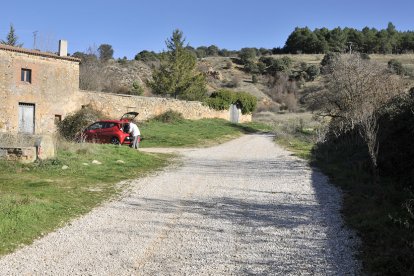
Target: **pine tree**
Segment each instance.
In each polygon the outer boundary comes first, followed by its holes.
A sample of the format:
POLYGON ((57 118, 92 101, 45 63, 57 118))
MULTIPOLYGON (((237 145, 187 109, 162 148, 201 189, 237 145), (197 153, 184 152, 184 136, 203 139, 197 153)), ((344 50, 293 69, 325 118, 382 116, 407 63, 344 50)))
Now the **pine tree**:
POLYGON ((206 81, 203 75, 196 71, 196 59, 192 53, 187 50, 184 44, 185 40, 181 31, 177 29, 173 31, 172 36, 166 42, 166 44, 168 51, 160 55, 161 57, 161 63, 160 68, 155 70, 153 74, 153 80, 149 82, 149 86, 152 88, 154 93, 166 96, 168 95, 187 100, 201 100, 205 97, 206 91, 206 81))
POLYGON ((15 34, 15 30, 12 24, 10 24, 10 28, 9 32, 7 36, 7 40, 1 40, 0 43, 3 44, 4 44, 17 47, 21 47, 24 45, 22 44, 18 44, 17 42, 18 38, 15 34))

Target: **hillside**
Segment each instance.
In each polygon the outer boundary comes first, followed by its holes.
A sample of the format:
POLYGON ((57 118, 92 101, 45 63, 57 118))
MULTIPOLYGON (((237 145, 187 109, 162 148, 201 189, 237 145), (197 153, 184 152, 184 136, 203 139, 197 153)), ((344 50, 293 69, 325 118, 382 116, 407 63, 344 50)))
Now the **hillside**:
MULTIPOLYGON (((293 111, 298 110, 298 102, 302 96, 310 90, 317 89, 320 87, 319 77, 311 80, 305 79, 301 76, 303 69, 312 65, 319 67, 324 55, 322 54, 301 54, 297 55, 285 54, 278 55, 264 56, 279 59, 286 57, 292 61, 289 69, 290 75, 289 79, 276 80, 268 75, 256 73, 256 80, 255 84, 252 79, 252 73, 246 72, 244 65, 240 63, 240 59, 235 57, 220 57, 218 56, 202 58, 197 60, 197 68, 206 75, 208 92, 210 93, 219 89, 228 89, 234 91, 244 91, 258 98, 258 111, 278 111, 284 108, 293 111), (292 74, 297 74, 296 80, 292 83, 291 78, 292 74)), ((158 66, 158 61, 150 61, 146 62, 142 61, 121 59, 119 60, 110 60, 104 64, 100 64, 100 74, 91 69, 88 64, 81 64, 81 75, 86 76, 88 80, 95 78, 99 75, 100 79, 96 81, 96 85, 91 87, 83 87, 83 89, 109 92, 125 94, 138 94, 133 88, 134 83, 143 88, 142 95, 147 96, 152 96, 150 89, 146 86, 146 81, 152 78, 152 68, 158 66), (93 77, 89 76, 93 71, 93 77)), ((414 72, 414 54, 392 55, 373 54, 369 56, 371 60, 387 65, 388 61, 392 59, 398 60, 411 73, 411 77, 405 77, 408 87, 414 86, 414 78, 412 72, 414 72)))

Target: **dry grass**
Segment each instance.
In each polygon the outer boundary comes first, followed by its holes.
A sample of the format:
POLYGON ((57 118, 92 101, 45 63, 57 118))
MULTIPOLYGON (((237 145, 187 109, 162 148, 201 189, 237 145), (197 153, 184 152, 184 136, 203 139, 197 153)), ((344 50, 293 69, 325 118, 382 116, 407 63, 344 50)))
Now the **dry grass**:
POLYGON ((399 61, 404 65, 407 65, 414 66, 414 54, 404 54, 398 55, 390 54, 386 55, 376 54, 371 54, 370 56, 371 60, 376 61, 380 63, 383 63, 387 64, 389 60, 394 59, 398 60, 399 61))
POLYGON ((280 54, 278 55, 272 55, 273 58, 280 58, 285 57, 285 56, 290 58, 294 63, 298 63, 305 62, 309 64, 320 64, 320 63, 324 56, 324 54, 280 54))

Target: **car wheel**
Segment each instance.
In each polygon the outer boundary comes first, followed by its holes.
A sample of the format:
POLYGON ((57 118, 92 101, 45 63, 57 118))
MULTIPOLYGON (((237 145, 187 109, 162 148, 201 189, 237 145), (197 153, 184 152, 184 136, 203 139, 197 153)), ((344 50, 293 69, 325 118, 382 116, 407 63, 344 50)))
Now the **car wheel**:
POLYGON ((120 142, 118 138, 116 137, 112 137, 111 140, 111 144, 118 145, 120 145, 120 142))

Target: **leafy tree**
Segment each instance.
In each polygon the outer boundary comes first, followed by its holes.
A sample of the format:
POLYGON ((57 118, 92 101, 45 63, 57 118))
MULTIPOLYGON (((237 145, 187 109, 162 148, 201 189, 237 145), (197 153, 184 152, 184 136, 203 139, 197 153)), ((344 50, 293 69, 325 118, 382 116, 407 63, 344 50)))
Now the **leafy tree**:
POLYGON ((198 58, 203 58, 207 56, 207 47, 203 46, 199 46, 201 47, 197 47, 196 50, 196 54, 198 58))
POLYGON ((82 52, 76 52, 72 54, 72 57, 75 57, 81 59, 81 63, 90 62, 97 62, 97 56, 93 54, 90 54, 82 52))
POLYGON ((208 106, 214 109, 219 110, 227 110, 231 104, 237 104, 240 108, 243 114, 247 114, 251 113, 256 109, 257 103, 257 98, 253 96, 246 92, 234 92, 230 90, 222 89, 212 93, 210 97, 205 101, 208 106))
POLYGON ((389 22, 387 28, 379 31, 374 28, 365 27, 360 31, 353 28, 347 28, 342 29, 338 27, 331 30, 326 28, 316 29, 313 31, 306 27, 302 28, 296 27, 294 31, 290 34, 283 49, 273 49, 273 54, 290 53, 326 53, 330 51, 335 52, 342 52, 348 48, 348 43, 352 43, 352 49, 361 52, 370 54, 373 53, 404 53, 414 50, 413 36, 413 32, 399 32, 393 24, 389 22))
POLYGON ((414 32, 412 31, 408 31, 410 32, 405 32, 401 34, 400 43, 401 52, 403 53, 406 52, 413 52, 414 50, 414 32))
POLYGON ((243 64, 245 64, 252 61, 256 58, 256 50, 253 48, 243 48, 240 50, 239 57, 240 59, 243 64))
POLYGON ((300 53, 315 53, 319 52, 321 47, 321 43, 316 34, 311 31, 308 27, 302 28, 297 27, 291 34, 288 38, 286 42, 285 47, 286 52, 295 54, 300 53))
POLYGON ((346 48, 346 38, 345 34, 341 28, 339 27, 336 28, 330 31, 329 36, 327 41, 329 46, 330 51, 337 52, 343 52, 346 48))
POLYGON ((101 44, 98 49, 99 55, 100 60, 105 62, 106 61, 110 60, 108 59, 113 59, 114 50, 113 50, 111 45, 107 44, 101 44))
POLYGON ((158 59, 158 57, 156 53, 152 51, 142 50, 144 51, 142 51, 135 55, 135 60, 137 60, 145 62, 157 61, 158 59))
POLYGON ((391 54, 392 52, 392 44, 391 44, 389 39, 388 32, 385 30, 381 30, 381 31, 377 33, 377 44, 379 48, 379 52, 383 54, 391 54))
POLYGON ((317 49, 319 53, 327 53, 329 50, 329 46, 327 41, 326 40, 329 34, 329 30, 326 28, 323 28, 319 29, 315 29, 314 32, 318 39, 317 49))
POLYGON ((260 48, 259 51, 261 56, 267 55, 271 55, 272 53, 273 52, 269 49, 264 48, 260 48))
POLYGON ((346 38, 347 43, 351 43, 352 51, 361 51, 363 44, 363 36, 361 32, 355 29, 351 28, 345 28, 344 30, 346 38))
POLYGON ((196 59, 184 46, 185 38, 184 40, 182 31, 175 29, 172 35, 166 42, 166 44, 168 51, 161 56, 161 64, 159 68, 154 70, 153 76, 153 80, 148 82, 154 93, 165 96, 169 95, 178 98, 188 100, 201 100, 205 97, 206 91, 206 81, 204 76, 200 73, 196 71, 196 59))
POLYGON ((220 49, 218 53, 219 56, 225 57, 229 57, 231 53, 229 50, 225 49, 220 49))
POLYGON ((10 29, 6 40, 1 40, 0 43, 3 44, 18 47, 22 47, 23 45, 24 44, 20 44, 16 41, 18 41, 18 38, 16 34, 15 35, 15 30, 12 24, 10 24, 10 29))
POLYGON ((377 44, 377 35, 378 31, 374 28, 371 29, 367 27, 366 27, 362 29, 362 52, 370 54, 370 53, 374 53, 377 52, 378 45, 377 44))
POLYGON ((219 52, 219 48, 215 45, 212 45, 208 47, 207 50, 207 56, 217 56, 219 52))

